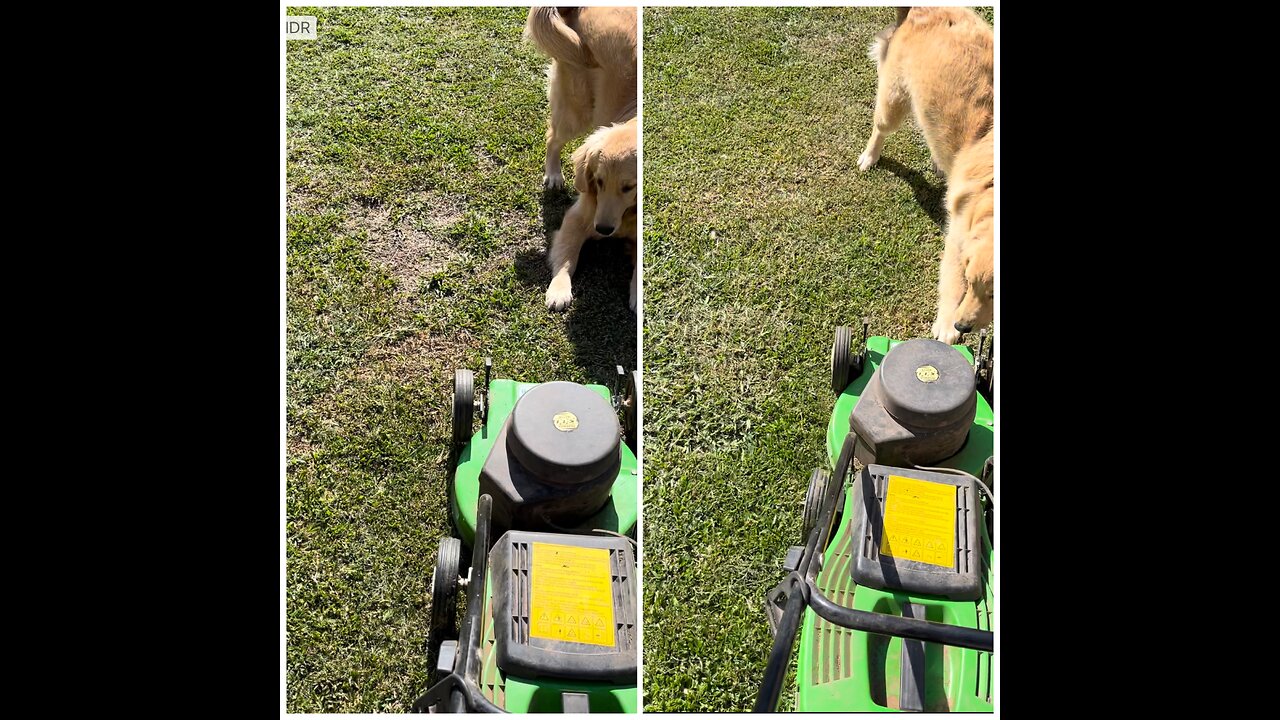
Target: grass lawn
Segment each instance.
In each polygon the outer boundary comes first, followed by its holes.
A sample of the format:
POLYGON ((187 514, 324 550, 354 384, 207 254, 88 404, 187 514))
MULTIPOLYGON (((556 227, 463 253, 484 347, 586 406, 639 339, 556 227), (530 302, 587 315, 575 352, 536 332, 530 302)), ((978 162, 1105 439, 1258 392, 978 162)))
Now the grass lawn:
POLYGON ((531 381, 610 382, 615 364, 636 367, 635 316, 627 307, 630 264, 623 251, 588 245, 574 283, 577 296, 568 315, 545 310, 545 240, 573 199, 570 193, 541 194, 546 59, 520 38, 526 8, 294 8, 288 14, 318 16, 319 40, 289 42, 287 52, 287 709, 292 712, 403 712, 425 687, 428 584, 438 541, 450 532, 445 502, 453 368, 481 369, 483 356, 493 355, 495 376, 531 381))
POLYGON ((935 309, 938 261, 943 247, 943 180, 934 172, 921 135, 910 123, 888 139, 880 164, 864 175, 855 166, 871 130, 877 71, 866 52, 873 35, 894 20, 893 8, 646 9, 644 21, 645 372, 644 429, 644 693, 648 711, 750 710, 755 700, 771 641, 763 609, 763 596, 780 578, 785 549, 801 540, 801 507, 811 467, 825 466, 825 432, 834 399, 829 388, 829 352, 834 327, 872 316, 872 333, 907 338, 929 335, 935 309))

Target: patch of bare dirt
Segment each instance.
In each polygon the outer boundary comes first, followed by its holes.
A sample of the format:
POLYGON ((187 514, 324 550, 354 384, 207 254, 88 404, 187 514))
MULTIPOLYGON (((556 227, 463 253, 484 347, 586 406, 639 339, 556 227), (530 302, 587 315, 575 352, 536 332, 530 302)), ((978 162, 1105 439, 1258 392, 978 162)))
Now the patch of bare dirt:
POLYGON ((286 197, 286 209, 288 213, 315 213, 322 207, 322 197, 308 188, 290 188, 286 197))
POLYGON ((439 271, 462 255, 447 241, 447 229, 462 219, 466 208, 466 199, 425 192, 415 194, 395 204, 376 204, 354 203, 347 208, 346 223, 350 231, 364 230, 367 235, 366 253, 371 260, 387 267, 402 291, 415 292, 419 279, 439 271))
POLYGON ((295 462, 313 459, 315 450, 309 438, 303 436, 293 428, 289 428, 291 432, 287 433, 286 448, 286 459, 290 465, 295 462))

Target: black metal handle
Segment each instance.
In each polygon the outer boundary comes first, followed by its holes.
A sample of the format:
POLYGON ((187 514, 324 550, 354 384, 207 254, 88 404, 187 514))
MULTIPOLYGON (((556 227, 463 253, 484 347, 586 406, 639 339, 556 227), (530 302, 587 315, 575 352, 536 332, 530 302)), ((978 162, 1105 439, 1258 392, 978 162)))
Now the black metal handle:
POLYGON ((454 671, 440 680, 413 704, 413 712, 425 712, 429 706, 438 704, 452 713, 464 710, 498 713, 506 712, 484 697, 478 686, 480 667, 480 635, 483 624, 480 616, 483 611, 489 549, 490 526, 493 500, 489 494, 480 495, 477 505, 477 518, 469 583, 467 593, 467 606, 459 636, 460 657, 454 671))
POLYGON ((804 607, 812 607, 819 616, 836 625, 855 630, 994 653, 994 636, 992 632, 944 624, 925 620, 857 610, 839 605, 822 594, 814 582, 822 564, 820 558, 834 529, 834 517, 839 497, 844 490, 855 452, 857 437, 852 431, 845 438, 816 524, 808 536, 800 566, 790 576, 787 601, 775 635, 754 712, 776 712, 804 607))
POLYGON ((761 689, 754 712, 775 712, 790 661, 791 654, 805 602, 806 581, 816 576, 820 562, 817 560, 826 544, 834 523, 834 513, 852 463, 856 441, 854 433, 849 433, 846 437, 827 488, 815 526, 810 531, 799 567, 792 573, 787 602, 776 632, 766 667, 761 689))
POLYGON ((785 678, 804 603, 803 593, 794 581, 790 589, 786 606, 776 632, 766 668, 765 676, 753 712, 760 713, 775 713, 785 678))
POLYGON ((458 673, 454 672, 447 675, 416 700, 411 709, 411 713, 420 713, 429 712, 432 705, 438 708, 437 712, 452 713, 477 712, 492 713, 506 713, 504 709, 500 708, 484 697, 478 687, 466 683, 458 673))
POLYGON ((479 616, 483 610, 489 548, 490 522, 493 501, 491 495, 485 494, 479 497, 477 505, 477 519, 473 547, 473 553, 467 599, 467 610, 460 633, 462 653, 462 676, 470 684, 478 684, 479 672, 479 652, 483 622, 479 616))
POLYGON ((823 595, 817 587, 810 583, 808 604, 818 615, 832 624, 855 630, 976 650, 990 653, 994 652, 993 632, 931 621, 852 609, 838 604, 823 595))

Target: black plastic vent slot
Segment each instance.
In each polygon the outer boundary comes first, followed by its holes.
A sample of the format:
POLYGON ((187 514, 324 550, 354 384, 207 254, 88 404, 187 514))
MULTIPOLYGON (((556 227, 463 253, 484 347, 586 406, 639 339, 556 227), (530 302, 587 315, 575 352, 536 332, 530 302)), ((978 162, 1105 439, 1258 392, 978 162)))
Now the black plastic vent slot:
POLYGON ((518 541, 511 546, 511 560, 512 586, 515 596, 513 606, 511 630, 513 642, 527 644, 529 640, 530 600, 529 592, 530 544, 518 541))
POLYGON ((629 600, 632 596, 630 568, 626 565, 626 558, 616 549, 610 549, 612 575, 612 584, 615 612, 615 640, 619 649, 623 651, 631 650, 634 646, 636 619, 632 613, 634 607, 629 600))

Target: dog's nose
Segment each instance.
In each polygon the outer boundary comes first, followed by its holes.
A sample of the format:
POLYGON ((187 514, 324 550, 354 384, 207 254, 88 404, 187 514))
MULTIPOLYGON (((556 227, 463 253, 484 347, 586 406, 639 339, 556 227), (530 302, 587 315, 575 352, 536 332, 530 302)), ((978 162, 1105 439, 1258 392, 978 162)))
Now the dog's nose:
POLYGON ((596 224, 595 227, 596 232, 602 236, 607 236, 611 235, 615 231, 615 227, 602 224, 596 224))
POLYGON ((958 331, 962 333, 969 333, 972 329, 972 324, 968 323, 964 323, 960 321, 954 322, 954 328, 958 331))

